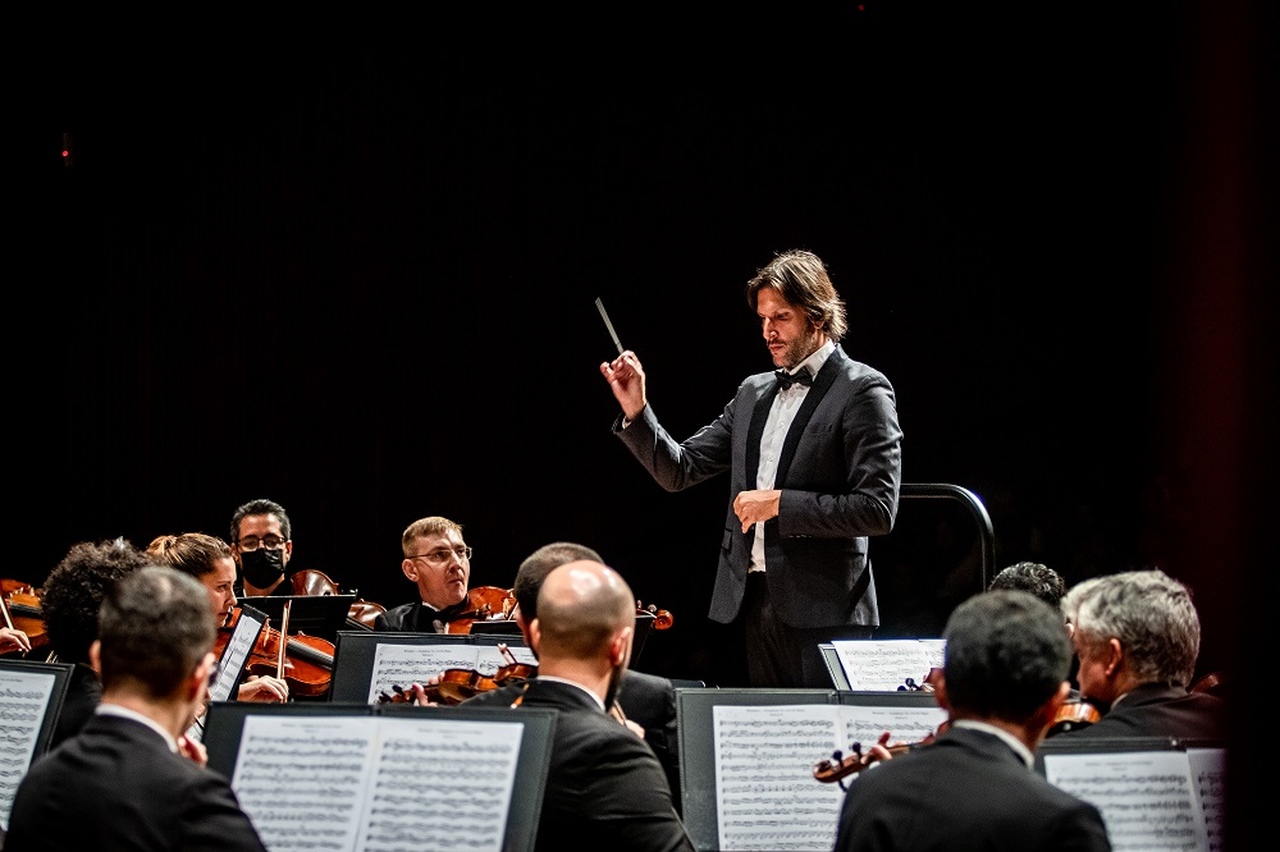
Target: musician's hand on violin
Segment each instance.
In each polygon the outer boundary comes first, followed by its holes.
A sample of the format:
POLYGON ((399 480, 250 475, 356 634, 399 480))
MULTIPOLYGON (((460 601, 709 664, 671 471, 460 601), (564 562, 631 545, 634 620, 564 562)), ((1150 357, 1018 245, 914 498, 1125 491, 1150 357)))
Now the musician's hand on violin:
POLYGON ((766 521, 778 516, 781 491, 777 490, 747 490, 739 493, 735 498, 733 504, 734 513, 742 524, 742 532, 747 533, 755 523, 766 521))
MULTIPOLYGON (((418 706, 440 706, 438 702, 432 701, 428 695, 425 686, 419 683, 412 683, 407 692, 414 704, 418 706)), ((432 678, 438 685, 440 679, 438 675, 432 678)))
POLYGON ((277 678, 265 675, 249 677, 238 689, 237 699, 241 701, 248 701, 268 703, 285 703, 289 697, 289 689, 286 682, 277 678))
POLYGON ((0 627, 0 653, 16 650, 27 652, 31 650, 32 646, 30 639, 24 631, 14 628, 0 627))
POLYGON ((602 362, 599 369, 608 382, 627 420, 636 420, 646 403, 645 373, 634 352, 627 350, 611 362, 602 362))
POLYGON ((178 749, 178 753, 201 766, 207 766, 208 757, 206 747, 200 742, 191 740, 185 736, 181 736, 177 739, 178 749))
MULTIPOLYGON (((863 756, 862 762, 864 767, 869 766, 873 763, 892 759, 891 745, 889 744, 890 732, 884 731, 880 736, 876 742, 867 749, 863 756)), ((904 745, 900 743, 896 745, 904 745)))

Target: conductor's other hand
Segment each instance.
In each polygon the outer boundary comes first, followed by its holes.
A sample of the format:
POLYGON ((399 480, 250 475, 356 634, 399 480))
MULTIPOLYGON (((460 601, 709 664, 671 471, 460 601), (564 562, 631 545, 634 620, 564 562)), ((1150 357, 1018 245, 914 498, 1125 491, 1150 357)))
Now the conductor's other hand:
POLYGON ((742 530, 745 534, 755 523, 767 521, 778 516, 779 512, 781 490, 750 490, 741 492, 737 495, 733 503, 733 509, 742 526, 742 530))
POLYGON ((601 372, 608 382, 628 421, 636 419, 646 404, 645 374, 638 359, 633 351, 627 350, 612 362, 605 362, 600 365, 601 372))

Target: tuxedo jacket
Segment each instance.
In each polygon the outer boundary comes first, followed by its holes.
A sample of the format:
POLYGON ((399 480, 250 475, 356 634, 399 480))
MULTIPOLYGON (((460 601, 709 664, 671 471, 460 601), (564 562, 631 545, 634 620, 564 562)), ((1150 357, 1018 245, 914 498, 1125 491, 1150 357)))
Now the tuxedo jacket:
MULTIPOLYGON (((901 440, 893 388, 884 374, 851 359, 837 346, 815 377, 783 442, 774 487, 781 491, 779 515, 765 524, 766 574, 770 600, 781 620, 794 627, 879 626, 875 585, 868 556, 868 537, 889 534, 896 518, 901 478, 901 440)), ((728 470, 729 499, 709 616, 717 622, 730 623, 737 617, 744 596, 754 532, 743 533, 731 503, 738 493, 756 488, 761 436, 778 387, 774 372, 749 376, 718 418, 681 443, 674 440, 659 423, 650 405, 624 429, 620 416, 612 428, 659 485, 669 491, 679 491, 728 470)))
MULTIPOLYGON (((679 813, 681 809, 679 759, 679 745, 675 688, 668 678, 628 669, 624 674, 617 692, 616 701, 625 716, 645 730, 645 739, 662 765, 672 794, 673 803, 679 813)), ((508 707, 522 694, 526 682, 522 680, 480 693, 464 701, 466 705, 508 707)))
POLYGON ((1102 852, 1111 848, 1104 822, 1098 808, 1058 788, 1030 769, 1010 746, 992 733, 954 726, 932 743, 863 771, 848 786, 838 825, 834 852, 920 852, 934 850, 951 852, 1017 850, 1095 850, 1102 852))
POLYGON ((520 706, 553 708, 558 710, 536 844, 537 850, 594 849, 616 852, 623 850, 693 850, 693 845, 676 810, 662 766, 647 743, 600 709, 589 694, 572 685, 534 678, 525 681, 520 706))
POLYGON ((437 633, 445 632, 436 628, 435 621, 439 620, 443 623, 467 608, 465 599, 462 604, 442 612, 419 601, 403 604, 392 608, 375 616, 374 631, 437 633))
POLYGON ((4 851, 89 849, 111 850, 264 850, 259 834, 240 807, 226 777, 171 751, 166 740, 157 732, 135 720, 97 713, 86 723, 81 732, 35 761, 16 791, 4 851))
POLYGON ((1057 734, 1054 739, 1077 741, 1126 737, 1161 737, 1183 739, 1225 740, 1227 736, 1226 702, 1219 697, 1187 691, 1184 687, 1152 682, 1133 689, 1103 715, 1099 721, 1085 727, 1057 734))

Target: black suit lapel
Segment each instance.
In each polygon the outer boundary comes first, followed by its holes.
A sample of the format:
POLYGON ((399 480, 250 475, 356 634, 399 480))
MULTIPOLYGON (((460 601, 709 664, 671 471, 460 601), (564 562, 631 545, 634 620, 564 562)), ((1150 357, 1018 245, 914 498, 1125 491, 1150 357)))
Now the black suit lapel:
POLYGON ((748 430, 745 457, 745 478, 743 486, 746 490, 756 489, 761 440, 770 408, 778 392, 777 381, 767 388, 754 406, 748 430))
MULTIPOLYGON (((787 432, 780 454, 774 487, 778 489, 782 488, 801 436, 808 422, 819 404, 832 385, 836 376, 840 369, 839 365, 845 356, 837 346, 827 359, 815 378, 787 432)), ((754 446, 758 455, 758 436, 749 447, 754 446)))

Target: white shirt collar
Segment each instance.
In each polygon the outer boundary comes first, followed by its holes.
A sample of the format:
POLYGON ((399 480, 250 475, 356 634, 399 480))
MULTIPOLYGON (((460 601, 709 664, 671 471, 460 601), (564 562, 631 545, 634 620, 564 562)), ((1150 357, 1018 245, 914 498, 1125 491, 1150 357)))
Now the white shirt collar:
POLYGON ((989 724, 974 720, 955 720, 950 724, 955 727, 967 728, 986 732, 995 735, 1008 744, 1021 758, 1028 767, 1034 769, 1034 756, 1024 743, 1003 729, 989 724))
POLYGON ((545 675, 538 673, 537 680, 545 682, 554 682, 571 685, 579 689, 591 697, 603 713, 605 709, 602 699, 595 692, 576 682, 560 677, 545 675))
POLYGON ((129 708, 119 705, 104 702, 99 704, 95 710, 96 714, 109 715, 133 720, 145 725, 155 731, 164 738, 172 752, 178 753, 178 745, 171 733, 166 730, 152 719, 129 708))

